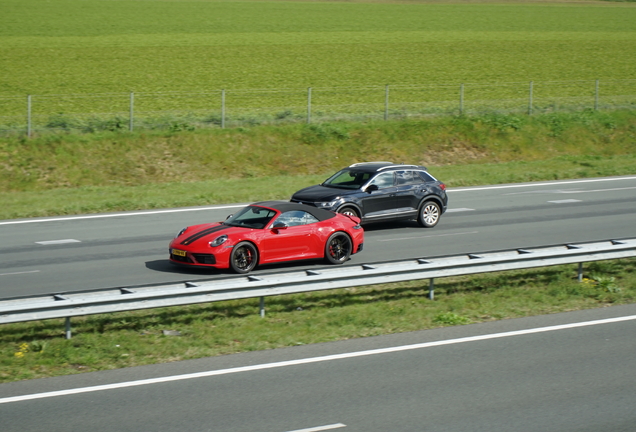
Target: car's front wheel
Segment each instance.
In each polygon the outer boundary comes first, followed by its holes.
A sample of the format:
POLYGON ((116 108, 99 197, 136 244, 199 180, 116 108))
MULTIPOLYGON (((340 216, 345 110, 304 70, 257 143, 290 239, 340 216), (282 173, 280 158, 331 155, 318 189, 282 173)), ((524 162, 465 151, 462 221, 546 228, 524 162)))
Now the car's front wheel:
POLYGON ((347 216, 360 217, 360 216, 357 210, 352 207, 348 206, 344 207, 343 207, 338 210, 338 213, 340 213, 347 216))
POLYGON ((230 266, 235 273, 244 274, 249 272, 255 268, 258 261, 258 252, 254 244, 247 242, 239 242, 232 250, 230 258, 230 266))
POLYGON ((325 259, 331 264, 342 264, 348 260, 352 252, 353 244, 349 236, 343 232, 336 232, 331 235, 327 241, 325 247, 325 259))
POLYGON ((423 203, 419 211, 418 218, 418 223, 422 226, 427 228, 431 228, 438 224, 441 215, 441 208, 436 202, 432 201, 428 201, 423 203))

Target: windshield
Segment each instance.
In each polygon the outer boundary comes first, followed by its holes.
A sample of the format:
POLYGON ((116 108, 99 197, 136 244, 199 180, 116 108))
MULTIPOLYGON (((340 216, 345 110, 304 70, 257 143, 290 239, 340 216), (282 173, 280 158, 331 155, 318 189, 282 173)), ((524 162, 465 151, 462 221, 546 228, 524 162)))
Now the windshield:
POLYGON ((258 206, 247 206, 236 214, 231 216, 225 221, 223 222, 225 225, 250 228, 261 229, 265 228, 271 220, 277 213, 276 211, 258 206))
POLYGON ((359 189, 372 177, 372 173, 348 169, 343 169, 335 174, 324 182, 322 185, 323 186, 347 189, 359 189))

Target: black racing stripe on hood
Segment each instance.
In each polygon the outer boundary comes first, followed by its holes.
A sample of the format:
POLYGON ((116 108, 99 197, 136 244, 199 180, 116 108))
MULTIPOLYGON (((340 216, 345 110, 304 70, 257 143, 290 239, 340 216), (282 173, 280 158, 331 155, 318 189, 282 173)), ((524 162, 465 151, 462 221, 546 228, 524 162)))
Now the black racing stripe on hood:
POLYGON ((197 240, 210 234, 224 230, 230 228, 229 226, 220 225, 218 226, 206 229, 195 234, 187 238, 179 244, 185 245, 188 245, 197 240))

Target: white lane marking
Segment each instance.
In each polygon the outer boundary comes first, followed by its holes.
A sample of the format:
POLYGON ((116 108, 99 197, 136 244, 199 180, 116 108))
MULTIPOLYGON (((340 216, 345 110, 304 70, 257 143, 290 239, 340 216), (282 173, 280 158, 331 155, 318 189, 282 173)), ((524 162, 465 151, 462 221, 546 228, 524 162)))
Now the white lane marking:
POLYGON ((456 233, 442 234, 426 235, 418 236, 414 236, 398 238, 385 239, 377 240, 379 242, 402 241, 405 240, 414 240, 426 238, 436 237, 440 237, 453 236, 471 234, 475 234, 480 233, 477 231, 473 231, 469 232, 464 232, 456 233))
POLYGON ((187 212, 192 211, 215 210, 221 209, 242 208, 249 204, 242 204, 240 205, 233 205, 213 207, 194 208, 182 209, 173 209, 154 211, 109 214, 103 215, 90 215, 39 219, 32 219, 9 221, 0 222, 0 225, 25 224, 30 223, 65 221, 91 219, 108 218, 130 216, 149 215, 171 213, 187 212))
POLYGON ((556 193, 568 194, 573 193, 571 194, 580 193, 586 193, 601 192, 614 191, 629 190, 636 189, 636 187, 625 187, 621 188, 610 188, 606 189, 576 190, 561 190, 556 193))
POLYGON ((36 273, 41 272, 38 270, 34 270, 30 271, 14 272, 8 273, 4 273, 0 274, 0 276, 14 275, 27 274, 32 273, 36 273))
POLYGON ((287 432, 318 432, 322 431, 335 429, 345 427, 347 426, 341 423, 337 423, 337 424, 328 425, 316 427, 297 430, 287 432))
POLYGON ((109 390, 185 380, 192 379, 263 370, 353 358, 375 355, 407 351, 426 348, 517 336, 600 325, 636 320, 636 315, 612 318, 521 330, 460 338, 391 347, 346 353, 299 359, 209 371, 124 382, 40 393, 10 397, 0 398, 0 404, 39 399, 109 390))
POLYGON ((582 202, 581 200, 571 199, 566 199, 564 200, 557 200, 547 201, 550 203, 560 204, 567 203, 582 202))
POLYGON ((81 241, 74 239, 63 239, 59 240, 43 241, 35 242, 36 244, 45 245, 65 244, 70 243, 77 243, 81 242, 81 241))
POLYGON ((446 213, 460 212, 469 211, 473 211, 476 209, 466 208, 453 208, 452 209, 448 209, 447 208, 446 213))
POLYGON ((636 189, 636 187, 624 187, 622 188, 593 189, 568 189, 546 190, 540 190, 521 192, 508 193, 503 195, 511 195, 534 194, 575 194, 586 193, 603 192, 614 191, 631 190, 636 189))
POLYGON ((547 186, 584 183, 601 182, 609 181, 632 180, 636 180, 636 177, 622 177, 618 178, 589 179, 583 180, 562 181, 541 183, 528 183, 496 186, 474 187, 469 187, 461 189, 449 188, 448 187, 447 192, 460 192, 482 190, 507 189, 512 188, 521 188, 528 187, 547 186))

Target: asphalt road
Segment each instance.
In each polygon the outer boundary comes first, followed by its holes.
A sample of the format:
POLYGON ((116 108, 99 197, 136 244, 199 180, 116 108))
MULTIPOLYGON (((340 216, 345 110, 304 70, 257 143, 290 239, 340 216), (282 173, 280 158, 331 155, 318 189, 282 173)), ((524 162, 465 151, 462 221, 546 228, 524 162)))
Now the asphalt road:
POLYGON ((636 355, 636 304, 534 317, 241 354, 167 364, 12 383, 0 385, 0 424, 3 432, 99 431, 104 432, 176 431, 255 432, 317 432, 327 430, 373 432, 633 432, 636 422, 636 375, 633 368, 636 355))
MULTIPOLYGON (((365 250, 351 259, 348 264, 355 264, 506 249, 632 237, 636 236, 636 177, 622 177, 518 184, 449 189, 449 210, 435 229, 422 229, 414 222, 372 225, 365 228, 365 250)), ((168 263, 168 243, 180 228, 192 224, 222 220, 245 204, 53 218, 0 221, 0 298, 139 285, 214 279, 232 274, 213 270, 181 269, 168 263)), ((258 268, 253 274, 323 266, 323 262, 304 262, 258 268)))

